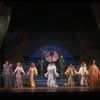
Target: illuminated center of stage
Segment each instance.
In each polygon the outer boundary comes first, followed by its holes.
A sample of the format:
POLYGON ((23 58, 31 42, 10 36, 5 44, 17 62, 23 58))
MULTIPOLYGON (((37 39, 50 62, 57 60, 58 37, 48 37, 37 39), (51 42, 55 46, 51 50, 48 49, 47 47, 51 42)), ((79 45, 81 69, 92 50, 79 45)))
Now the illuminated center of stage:
POLYGON ((51 45, 45 45, 41 47, 34 52, 34 54, 32 54, 32 57, 35 58, 41 58, 41 57, 45 58, 46 61, 51 62, 56 62, 59 58, 60 54, 61 55, 65 58, 70 57, 74 57, 72 55, 63 48, 59 47, 61 46, 55 45, 49 44, 51 45))
POLYGON ((59 58, 59 54, 55 51, 46 51, 46 53, 44 55, 45 60, 49 62, 56 62, 59 58))

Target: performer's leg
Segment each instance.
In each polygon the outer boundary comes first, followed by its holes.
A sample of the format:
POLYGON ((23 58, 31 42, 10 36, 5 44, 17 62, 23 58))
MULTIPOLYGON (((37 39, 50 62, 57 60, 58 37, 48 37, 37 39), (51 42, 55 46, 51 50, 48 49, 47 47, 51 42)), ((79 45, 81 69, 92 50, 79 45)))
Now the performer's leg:
POLYGON ((83 81, 84 81, 82 76, 81 78, 80 85, 83 86, 84 85, 83 81))
POLYGON ((10 80, 8 80, 9 82, 9 88, 12 88, 12 81, 10 75, 8 79, 10 80))
POLYGON ((88 77, 84 78, 84 82, 85 86, 88 86, 87 78, 88 77))
POLYGON ((63 69, 61 67, 60 72, 60 77, 63 77, 63 69))
POLYGON ((30 79, 31 87, 35 87, 35 85, 34 76, 32 75, 31 74, 30 79))
POLYGON ((70 77, 70 86, 71 88, 73 84, 72 81, 72 77, 70 77))
POLYGON ((41 77, 43 77, 43 67, 41 67, 41 77))
POLYGON ((72 78, 72 84, 73 82, 72 86, 74 87, 75 85, 75 81, 73 76, 72 78))
POLYGON ((71 86, 71 76, 69 76, 68 81, 68 86, 71 86))
POLYGON ((7 89, 7 85, 8 83, 6 75, 4 78, 4 88, 7 89))

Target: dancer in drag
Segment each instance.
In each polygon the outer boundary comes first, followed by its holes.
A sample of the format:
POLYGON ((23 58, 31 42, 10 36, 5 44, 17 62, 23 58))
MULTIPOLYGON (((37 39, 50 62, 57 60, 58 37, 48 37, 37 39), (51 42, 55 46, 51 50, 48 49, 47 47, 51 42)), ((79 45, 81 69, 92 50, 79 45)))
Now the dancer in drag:
POLYGON ((45 77, 48 77, 47 84, 48 87, 58 87, 56 80, 56 77, 60 76, 59 75, 56 71, 56 65, 52 62, 51 61, 47 68, 47 73, 44 74, 45 77))
POLYGON ((12 86, 12 78, 13 74, 12 65, 9 61, 6 61, 4 65, 3 63, 3 68, 2 75, 4 78, 4 88, 6 89, 10 89, 12 86))
POLYGON ((95 60, 93 60, 93 62, 90 67, 88 71, 89 85, 91 89, 97 89, 99 85, 100 79, 100 73, 98 68, 96 64, 95 65, 95 60))
POLYGON ((15 75, 16 73, 16 78, 15 87, 19 88, 23 88, 23 82, 22 78, 25 74, 24 70, 21 64, 22 63, 17 63, 17 66, 14 72, 15 75))
POLYGON ((30 79, 29 82, 31 87, 36 87, 35 82, 35 78, 34 80, 35 76, 39 75, 38 74, 37 69, 34 63, 32 63, 29 69, 28 74, 30 79))
POLYGON ((80 85, 83 86, 88 86, 88 76, 87 78, 88 72, 85 62, 82 62, 80 66, 80 68, 78 74, 79 75, 81 79, 80 80, 80 85))
POLYGON ((75 82, 74 78, 77 73, 76 70, 72 64, 70 64, 65 73, 66 76, 68 76, 68 80, 67 84, 64 84, 64 86, 72 87, 75 86, 75 82))

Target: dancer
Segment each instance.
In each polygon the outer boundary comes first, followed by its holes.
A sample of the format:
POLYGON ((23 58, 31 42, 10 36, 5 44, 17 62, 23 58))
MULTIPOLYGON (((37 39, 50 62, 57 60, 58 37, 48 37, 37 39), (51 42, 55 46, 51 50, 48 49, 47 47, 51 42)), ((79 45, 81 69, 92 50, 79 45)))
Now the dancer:
POLYGON ((10 89, 12 86, 12 80, 11 79, 13 74, 12 65, 9 61, 6 61, 4 65, 3 63, 3 68, 2 75, 4 78, 4 88, 6 89, 10 89))
POLYGON ((77 73, 76 70, 72 64, 70 64, 70 65, 67 69, 65 73, 66 76, 67 74, 68 78, 68 83, 66 84, 64 84, 64 86, 68 86, 71 87, 75 86, 75 82, 74 77, 77 73))
POLYGON ((95 60, 93 60, 93 62, 88 71, 89 73, 88 72, 89 78, 88 76, 89 80, 89 85, 91 89, 95 89, 99 87, 98 86, 100 79, 100 73, 98 68, 95 63, 95 60))
POLYGON ((30 86, 32 87, 36 87, 35 82, 35 81, 34 77, 38 75, 37 69, 34 63, 32 63, 29 69, 28 74, 30 78, 30 86))
POLYGON ((17 66, 14 72, 14 75, 16 72, 16 80, 15 87, 19 88, 23 88, 23 82, 22 77, 25 73, 23 68, 21 64, 22 63, 17 63, 17 66))
POLYGON ((43 77, 43 72, 44 64, 44 60, 41 58, 39 61, 39 65, 40 69, 41 77, 43 77))
POLYGON ((88 76, 87 78, 88 72, 85 62, 82 62, 80 66, 80 68, 78 74, 79 75, 81 79, 80 80, 80 85, 83 86, 88 86, 88 79, 87 81, 88 76))
POLYGON ((59 75, 56 71, 56 65, 55 64, 51 62, 48 66, 47 69, 47 73, 44 74, 45 77, 48 77, 47 84, 48 87, 58 87, 57 83, 56 82, 56 77, 60 76, 59 75))
POLYGON ((64 71, 65 61, 63 56, 61 54, 59 61, 58 65, 59 63, 59 67, 60 77, 63 77, 64 75, 64 71))

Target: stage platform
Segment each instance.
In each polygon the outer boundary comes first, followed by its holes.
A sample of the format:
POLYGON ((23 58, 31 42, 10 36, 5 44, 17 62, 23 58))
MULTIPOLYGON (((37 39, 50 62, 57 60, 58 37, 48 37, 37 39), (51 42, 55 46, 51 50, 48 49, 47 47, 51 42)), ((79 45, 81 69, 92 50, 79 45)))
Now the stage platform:
POLYGON ((79 86, 75 87, 60 87, 56 88, 42 87, 35 87, 37 88, 26 87, 22 88, 18 89, 20 88, 15 88, 13 87, 12 89, 6 90, 2 87, 0 89, 0 93, 27 93, 40 92, 93 92, 91 91, 95 92, 93 91, 99 91, 100 93, 100 87, 97 89, 91 89, 88 87, 82 87, 79 86))
POLYGON ((2 86, 0 89, 0 98, 6 99, 10 100, 8 99, 22 99, 22 100, 26 99, 30 100, 28 99, 32 99, 35 100, 33 99, 39 100, 37 99, 42 100, 40 99, 45 100, 51 100, 49 99, 53 100, 51 99, 60 100, 58 99, 63 100, 67 100, 65 99, 69 100, 67 99, 71 100, 69 99, 78 100, 78 99, 81 100, 83 98, 85 100, 88 98, 90 100, 92 100, 94 98, 98 100, 99 97, 100 99, 100 86, 99 88, 94 90, 95 89, 91 89, 88 87, 82 87, 79 86, 75 87, 63 87, 53 88, 43 87, 39 87, 33 88, 27 87, 21 88, 23 89, 13 88, 8 90, 4 90, 4 89, 2 86))

